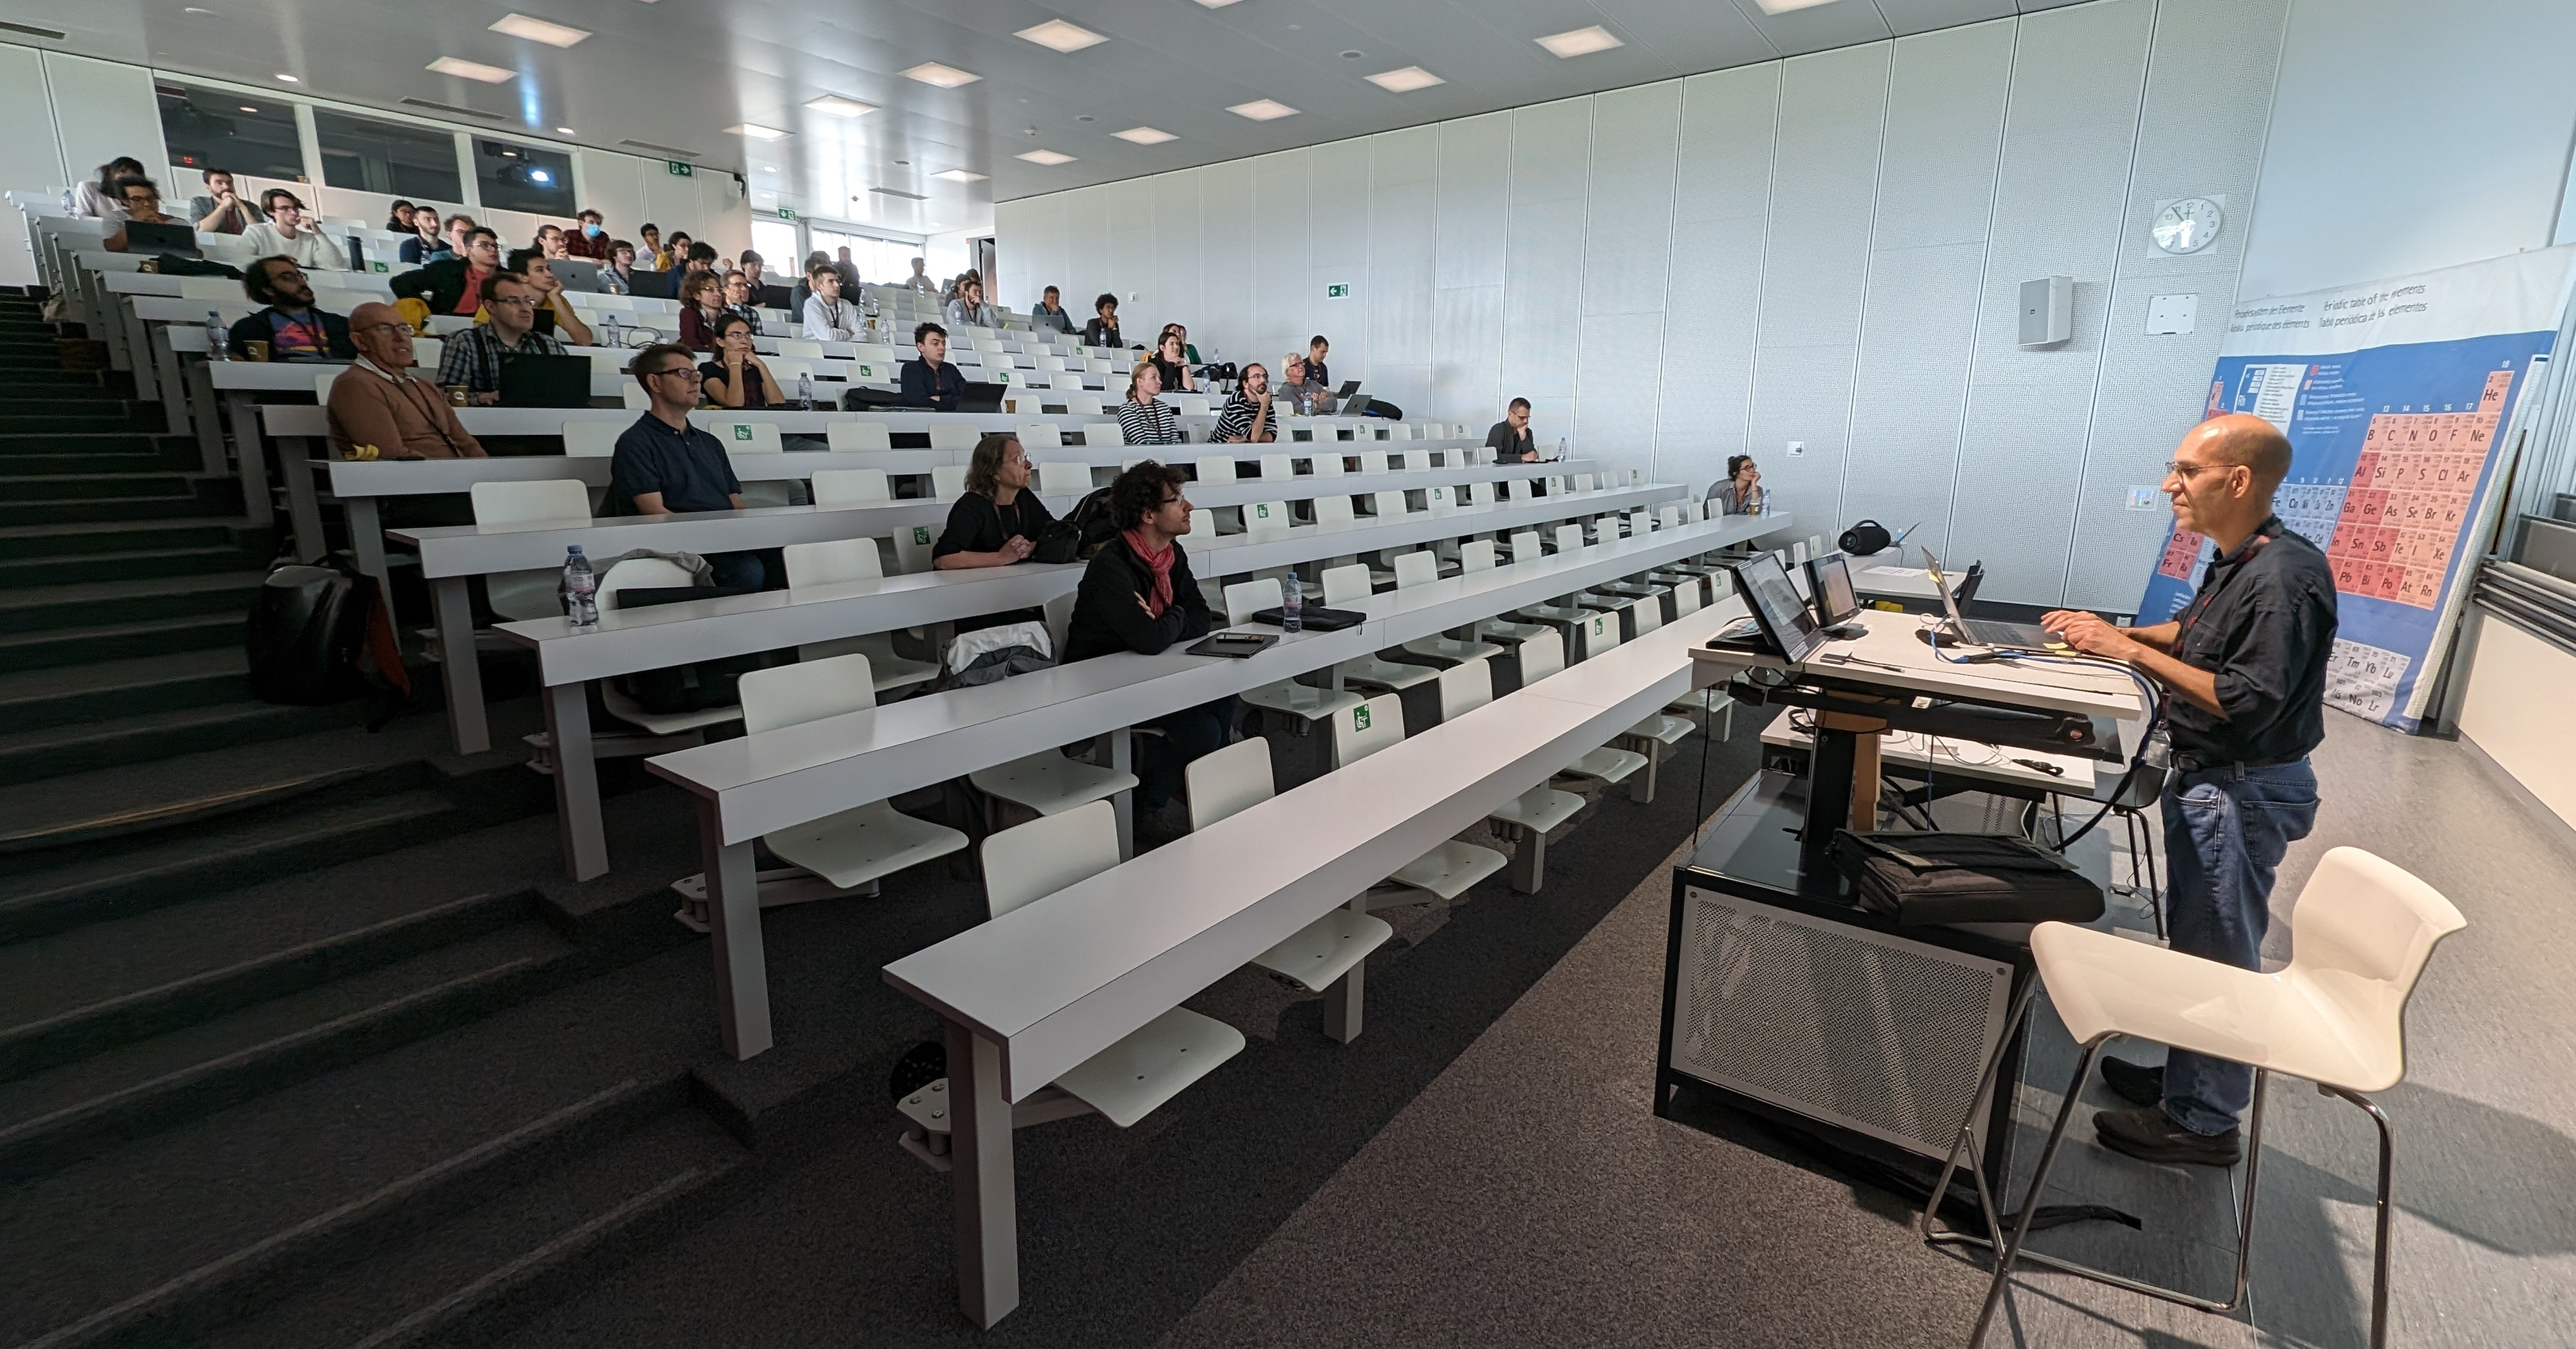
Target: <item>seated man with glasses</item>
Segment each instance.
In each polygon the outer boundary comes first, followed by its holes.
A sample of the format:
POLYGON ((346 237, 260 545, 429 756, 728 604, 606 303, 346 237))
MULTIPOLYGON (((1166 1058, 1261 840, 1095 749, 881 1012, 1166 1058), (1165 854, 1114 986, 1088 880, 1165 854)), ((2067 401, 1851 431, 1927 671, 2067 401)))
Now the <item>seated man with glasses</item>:
POLYGON ((344 342, 355 347, 356 362, 334 380, 326 404, 331 443, 341 458, 398 460, 488 457, 476 438, 461 426, 444 391, 409 373, 414 360, 413 333, 392 304, 370 302, 357 306, 342 330, 344 342))
POLYGON ((315 308, 315 296, 305 273, 291 258, 276 256, 254 260, 244 276, 244 290, 249 299, 265 307, 230 325, 227 346, 235 360, 252 356, 251 342, 265 344, 265 359, 276 361, 348 360, 355 356, 348 319, 315 308))
MULTIPOLYGON (((612 463, 612 500, 630 502, 635 514, 652 515, 743 509, 741 486, 721 442, 688 419, 701 400, 701 375, 693 352, 677 344, 659 344, 641 350, 629 367, 650 398, 650 409, 617 440, 612 463)), ((768 570, 759 552, 708 555, 716 583, 722 587, 760 589, 767 585, 768 570)))
POLYGON ((541 292, 523 276, 502 271, 485 277, 480 286, 480 299, 491 320, 446 338, 437 381, 446 386, 464 385, 473 405, 492 405, 498 403, 501 369, 508 360, 520 354, 565 355, 564 347, 556 338, 534 331, 541 292))

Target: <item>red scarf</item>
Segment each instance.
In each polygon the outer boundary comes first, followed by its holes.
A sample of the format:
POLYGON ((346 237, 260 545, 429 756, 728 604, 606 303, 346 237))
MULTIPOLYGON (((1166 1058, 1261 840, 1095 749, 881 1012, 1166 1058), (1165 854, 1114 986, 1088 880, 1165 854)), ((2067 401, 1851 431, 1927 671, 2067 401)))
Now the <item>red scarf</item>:
POLYGON ((1150 568, 1153 574, 1153 588, 1144 600, 1150 615, 1158 619, 1172 603, 1174 592, 1171 574, 1177 552, 1168 542, 1158 551, 1149 549, 1141 526, 1122 531, 1122 536, 1133 554, 1150 568))

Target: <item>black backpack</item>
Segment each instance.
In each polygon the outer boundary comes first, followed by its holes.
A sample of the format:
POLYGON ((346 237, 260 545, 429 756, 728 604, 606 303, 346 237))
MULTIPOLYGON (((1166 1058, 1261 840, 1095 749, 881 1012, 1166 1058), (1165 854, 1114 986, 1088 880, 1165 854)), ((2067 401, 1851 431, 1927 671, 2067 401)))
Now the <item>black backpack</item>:
POLYGON ((370 724, 376 726, 407 703, 411 689, 376 583, 335 559, 318 564, 283 562, 271 568, 256 598, 244 632, 249 684, 254 695, 267 702, 292 705, 327 705, 371 690, 387 697, 385 713, 370 724))
POLYGON ((1032 553, 1032 560, 1044 563, 1063 563, 1089 558, 1119 532, 1115 524, 1110 499, 1112 488, 1105 487, 1094 490, 1078 501, 1066 518, 1050 527, 1037 542, 1032 553))

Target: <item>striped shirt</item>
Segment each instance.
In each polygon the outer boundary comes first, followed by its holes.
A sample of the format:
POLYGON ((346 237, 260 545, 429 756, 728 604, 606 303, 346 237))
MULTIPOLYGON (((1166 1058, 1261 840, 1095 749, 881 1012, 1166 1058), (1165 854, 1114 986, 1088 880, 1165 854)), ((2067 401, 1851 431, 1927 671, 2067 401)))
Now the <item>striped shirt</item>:
POLYGON ((478 325, 445 339, 436 381, 442 385, 465 385, 471 394, 498 392, 501 368, 510 357, 522 354, 559 356, 566 354, 561 342, 551 336, 531 331, 517 348, 506 347, 490 325, 478 325))
POLYGON ((1141 403, 1131 399, 1120 404, 1118 413, 1126 442, 1130 446, 1162 445, 1183 443, 1183 438, 1171 408, 1157 401, 1141 403))
MULTIPOLYGON (((1212 438, 1219 443, 1233 442, 1250 435, 1259 408, 1255 402, 1238 391, 1227 403, 1221 414, 1212 438)), ((1277 427, 1275 414, 1264 427, 1265 439, 1275 439, 1277 427)))

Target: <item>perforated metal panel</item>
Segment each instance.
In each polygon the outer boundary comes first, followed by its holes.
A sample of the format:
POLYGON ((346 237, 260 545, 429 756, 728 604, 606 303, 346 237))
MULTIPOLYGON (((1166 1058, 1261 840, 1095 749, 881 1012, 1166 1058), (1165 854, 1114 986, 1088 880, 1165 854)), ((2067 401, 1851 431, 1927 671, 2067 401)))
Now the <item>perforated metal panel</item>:
MULTIPOLYGON (((2003 1031, 2012 973, 2005 964, 1705 890, 1686 890, 1670 1060, 1674 1071, 1929 1156, 1943 1156, 1970 1102, 1986 1057, 2003 1031)), ((1984 1144, 1986 1120, 1979 1118, 1975 1136, 1984 1144)))

